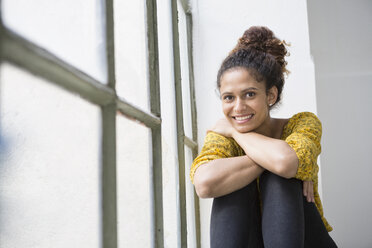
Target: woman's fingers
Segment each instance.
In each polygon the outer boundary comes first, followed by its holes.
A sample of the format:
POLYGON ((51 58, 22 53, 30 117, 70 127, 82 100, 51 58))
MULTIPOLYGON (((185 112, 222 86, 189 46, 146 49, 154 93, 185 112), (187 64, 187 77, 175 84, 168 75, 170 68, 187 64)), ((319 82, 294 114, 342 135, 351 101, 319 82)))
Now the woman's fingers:
POLYGON ((310 202, 311 202, 311 196, 310 185, 309 180, 306 185, 307 185, 307 201, 310 202))
POLYGON ((307 201, 310 202, 315 202, 314 195, 313 186, 313 182, 311 181, 303 181, 303 192, 304 196, 306 196, 307 201))
POLYGON ((304 196, 307 196, 307 181, 303 181, 303 192, 304 196))
POLYGON ((314 202, 315 202, 314 195, 313 186, 313 182, 311 181, 310 187, 309 191, 311 196, 311 201, 314 202))

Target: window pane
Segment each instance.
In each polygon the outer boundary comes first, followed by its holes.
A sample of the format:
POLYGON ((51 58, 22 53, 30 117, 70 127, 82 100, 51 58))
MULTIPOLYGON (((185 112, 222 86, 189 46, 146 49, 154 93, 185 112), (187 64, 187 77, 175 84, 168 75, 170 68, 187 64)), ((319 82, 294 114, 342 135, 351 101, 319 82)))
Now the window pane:
POLYGON ((133 104, 145 110, 149 109, 147 60, 146 35, 146 21, 145 0, 125 1, 116 0, 114 1, 115 17, 115 45, 116 79, 116 86, 118 95, 133 104))
POLYGON ((196 238, 195 217, 194 194, 194 187, 189 178, 189 174, 191 165, 193 161, 192 151, 189 147, 185 146, 185 164, 186 192, 186 198, 187 220, 187 238, 188 246, 191 247, 196 247, 196 238))
POLYGON ((6 26, 23 36, 27 39, 43 47, 62 59, 99 80, 106 83, 106 56, 104 24, 105 24, 104 15, 103 0, 97 0, 90 1, 80 0, 65 0, 61 1, 39 0, 2 0, 2 13, 4 22, 6 26))
POLYGON ((121 116, 117 116, 117 151, 118 161, 117 165, 118 205, 118 239, 119 247, 132 247, 145 248, 150 247, 150 194, 149 187, 150 159, 149 155, 150 141, 150 133, 148 128, 129 120, 121 116))
POLYGON ((179 30, 179 39, 180 49, 181 67, 182 89, 183 112, 184 126, 185 135, 192 139, 192 123, 191 114, 190 93, 189 70, 189 66, 187 42, 187 35, 186 16, 184 11, 180 2, 178 2, 179 30))
POLYGON ((1 67, 1 111, 2 131, 7 140, 7 153, 2 161, 0 169, 0 200, 1 204, 0 219, 0 233, 1 247, 30 247, 47 248, 84 247, 88 248, 99 247, 101 238, 100 227, 100 153, 100 109, 93 105, 43 80, 33 76, 12 66, 6 64, 1 67))

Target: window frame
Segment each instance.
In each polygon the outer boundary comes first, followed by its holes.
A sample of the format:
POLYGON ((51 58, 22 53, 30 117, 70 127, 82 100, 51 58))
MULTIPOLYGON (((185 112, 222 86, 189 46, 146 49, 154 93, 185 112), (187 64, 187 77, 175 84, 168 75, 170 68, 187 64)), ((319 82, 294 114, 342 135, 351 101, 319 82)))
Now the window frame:
MULTIPOLYGON (((176 108, 177 134, 177 145, 179 165, 178 175, 179 189, 179 203, 180 223, 181 223, 179 231, 181 247, 187 247, 187 221, 186 198, 186 188, 185 167, 185 146, 189 147, 192 151, 193 157, 195 158, 198 152, 197 133, 197 122, 194 80, 192 40, 192 16, 189 0, 180 0, 181 6, 186 16, 187 46, 187 54, 188 58, 190 94, 191 114, 192 137, 187 137, 184 131, 184 127, 182 99, 181 63, 180 52, 178 18, 178 0, 171 0, 172 18, 173 48, 175 95, 176 108)), ((199 199, 194 189, 194 201, 196 237, 196 243, 197 247, 201 247, 200 219, 199 199)))
MULTIPOLYGON (((2 10, 0 1, 0 62, 7 62, 46 80, 71 93, 80 95, 84 99, 101 107, 102 136, 101 145, 101 164, 102 174, 101 179, 102 241, 102 248, 117 248, 117 204, 116 171, 116 117, 118 112, 143 124, 151 130, 151 144, 152 148, 150 193, 151 205, 151 247, 164 247, 163 218, 162 161, 161 120, 159 74, 157 19, 157 13, 156 0, 146 0, 146 19, 147 51, 148 59, 147 63, 149 76, 148 82, 150 89, 149 99, 150 103, 150 112, 144 111, 116 95, 115 69, 114 13, 113 0, 104 0, 105 16, 105 32, 107 67, 107 86, 94 78, 60 59, 53 54, 4 26, 1 14, 2 10)), ((197 137, 197 126, 192 53, 192 17, 188 1, 182 0, 182 6, 185 11, 187 19, 187 43, 189 61, 190 97, 192 120, 192 137, 185 136, 183 128, 182 91, 180 77, 180 61, 178 31, 177 0, 171 0, 172 16, 174 77, 175 89, 178 157, 179 167, 180 208, 181 226, 179 232, 181 241, 181 247, 187 247, 186 199, 185 188, 185 162, 184 145, 191 147, 194 158, 198 152, 197 137)), ((198 198, 195 193, 195 204, 194 202, 197 240, 197 247, 200 247, 200 223, 198 198)))

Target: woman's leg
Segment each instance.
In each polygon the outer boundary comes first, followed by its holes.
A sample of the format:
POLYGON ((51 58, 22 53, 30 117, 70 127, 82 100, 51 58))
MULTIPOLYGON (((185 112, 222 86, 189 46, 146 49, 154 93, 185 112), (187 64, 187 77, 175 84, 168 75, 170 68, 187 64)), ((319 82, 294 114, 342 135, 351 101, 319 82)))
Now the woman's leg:
POLYGON ((305 222, 305 248, 314 248, 312 247, 321 248, 337 248, 337 246, 329 234, 325 227, 318 210, 313 202, 307 202, 305 196, 303 199, 304 210, 305 222))
POLYGON ((261 221, 259 200, 256 180, 244 188, 243 188, 230 194, 220 197, 214 199, 212 209, 210 231, 210 240, 211 248, 247 248, 245 247, 259 248, 263 247, 261 229, 261 221))
POLYGON ((302 181, 295 179, 286 179, 276 175, 266 170, 260 177, 260 188, 262 203, 262 231, 265 248, 300 248, 304 247, 304 238, 305 234, 304 229, 304 213, 302 189, 302 181))

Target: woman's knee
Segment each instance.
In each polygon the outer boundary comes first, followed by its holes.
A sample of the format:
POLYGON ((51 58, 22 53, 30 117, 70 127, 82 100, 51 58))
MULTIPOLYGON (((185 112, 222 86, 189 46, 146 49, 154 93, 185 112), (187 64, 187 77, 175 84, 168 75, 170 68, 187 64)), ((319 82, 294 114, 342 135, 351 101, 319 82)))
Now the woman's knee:
POLYGON ((260 191, 263 198, 269 196, 272 200, 272 196, 273 197, 284 200, 288 197, 292 196, 296 198, 297 200, 302 201, 302 185, 301 181, 294 178, 288 179, 282 177, 268 171, 265 171, 260 178, 260 191))
POLYGON ((224 196, 218 197, 213 200, 212 211, 212 221, 220 222, 224 222, 237 221, 248 218, 253 215, 259 214, 259 199, 256 181, 252 183, 241 189, 224 196))
POLYGON ((215 202, 240 202, 244 199, 253 199, 257 197, 258 197, 258 192, 257 183, 258 182, 254 181, 249 184, 241 189, 235 191, 226 195, 219 197, 215 198, 214 201, 215 202))

